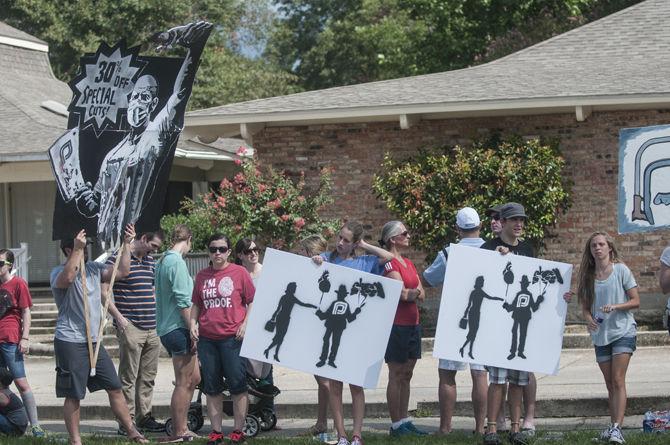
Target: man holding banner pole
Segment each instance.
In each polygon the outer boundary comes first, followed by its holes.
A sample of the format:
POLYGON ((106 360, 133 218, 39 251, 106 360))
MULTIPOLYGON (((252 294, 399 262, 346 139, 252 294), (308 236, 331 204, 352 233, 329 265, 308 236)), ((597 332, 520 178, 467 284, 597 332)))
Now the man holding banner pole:
MULTIPOLYGON (((56 396, 64 399, 64 421, 70 437, 70 445, 81 445, 81 439, 79 427, 80 413, 80 402, 85 396, 87 387, 92 392, 103 388, 107 391, 112 411, 126 430, 130 439, 139 443, 148 442, 137 430, 133 424, 121 389, 121 385, 113 363, 104 348, 96 344, 99 355, 92 354, 94 344, 102 341, 99 328, 102 322, 102 312, 101 283, 111 281, 116 274, 120 279, 128 275, 130 264, 130 251, 123 246, 117 272, 114 266, 87 260, 86 246, 87 242, 85 230, 80 230, 74 238, 61 240, 61 248, 66 258, 65 264, 55 267, 51 274, 51 287, 58 310, 58 316, 55 333, 54 348, 56 359, 56 396)), ((135 236, 134 225, 128 224, 124 234, 124 244, 130 243, 135 236)))

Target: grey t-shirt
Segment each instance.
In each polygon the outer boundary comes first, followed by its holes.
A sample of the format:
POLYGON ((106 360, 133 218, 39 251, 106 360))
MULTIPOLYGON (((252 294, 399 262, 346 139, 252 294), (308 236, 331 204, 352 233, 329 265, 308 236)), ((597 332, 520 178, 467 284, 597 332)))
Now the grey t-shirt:
MULTIPOLYGON (((58 315, 55 332, 55 338, 64 341, 76 343, 83 343, 87 342, 86 328, 84 314, 83 290, 80 272, 72 283, 67 289, 56 288, 56 278, 64 268, 64 265, 59 265, 52 270, 50 280, 52 291, 58 310, 58 315)), ((86 276, 89 311, 89 318, 91 329, 91 337, 93 341, 97 341, 97 335, 101 314, 101 274, 108 266, 103 263, 88 261, 86 265, 86 276)))
POLYGON ((663 264, 669 267, 670 267, 670 246, 667 246, 662 253, 660 260, 663 264))
MULTIPOLYGON (((595 299, 592 308, 593 314, 605 305, 612 304, 620 304, 629 301, 626 291, 638 286, 629 268, 624 263, 615 263, 613 266, 613 271, 607 279, 594 281, 595 299)), ((636 323, 633 314, 630 310, 616 310, 607 314, 597 330, 591 334, 594 345, 599 346, 605 346, 625 336, 634 336, 636 333, 636 323)))

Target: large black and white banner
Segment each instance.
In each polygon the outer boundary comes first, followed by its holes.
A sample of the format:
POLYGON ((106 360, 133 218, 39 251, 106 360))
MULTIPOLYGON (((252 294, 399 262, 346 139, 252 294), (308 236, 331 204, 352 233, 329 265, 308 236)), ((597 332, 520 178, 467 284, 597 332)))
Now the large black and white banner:
POLYGON ((562 296, 570 289, 572 265, 526 257, 512 254, 504 255, 494 251, 452 244, 449 253, 441 299, 433 355, 439 358, 556 375, 558 371, 567 306, 562 296))
POLYGON ((317 266, 308 258, 268 248, 265 253, 263 270, 259 280, 242 347, 241 354, 246 357, 369 388, 376 387, 402 287, 402 282, 328 263, 317 266))
POLYGON ((122 238, 123 228, 128 222, 136 223, 138 232, 158 228, 170 170, 178 138, 183 127, 184 115, 201 55, 212 26, 205 22, 197 22, 156 34, 155 41, 159 43, 158 51, 180 46, 185 48, 185 57, 160 57, 139 55, 139 47, 127 48, 123 40, 112 47, 103 42, 94 54, 87 54, 81 58, 79 74, 69 83, 74 95, 69 106, 68 131, 55 142, 48 151, 59 192, 56 198, 53 226, 53 239, 69 238, 84 227, 90 236, 96 235, 101 242, 116 244, 122 238))

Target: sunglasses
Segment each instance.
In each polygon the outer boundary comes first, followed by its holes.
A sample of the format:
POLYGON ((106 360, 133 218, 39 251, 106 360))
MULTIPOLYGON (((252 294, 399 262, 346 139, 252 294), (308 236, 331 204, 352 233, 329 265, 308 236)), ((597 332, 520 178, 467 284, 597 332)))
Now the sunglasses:
POLYGON ((214 254, 218 252, 224 254, 222 253, 226 253, 229 249, 229 247, 225 246, 216 247, 212 246, 211 245, 208 249, 210 253, 214 254))
POLYGON ((242 252, 246 255, 248 255, 254 253, 258 254, 259 252, 259 248, 257 247, 253 247, 255 248, 246 249, 242 252))
POLYGON ((8 266, 12 266, 13 264, 14 263, 4 260, 6 261, 2 261, 2 264, 8 266))
POLYGON ((409 233, 408 231, 405 231, 397 235, 394 236, 401 236, 406 237, 410 234, 409 233))

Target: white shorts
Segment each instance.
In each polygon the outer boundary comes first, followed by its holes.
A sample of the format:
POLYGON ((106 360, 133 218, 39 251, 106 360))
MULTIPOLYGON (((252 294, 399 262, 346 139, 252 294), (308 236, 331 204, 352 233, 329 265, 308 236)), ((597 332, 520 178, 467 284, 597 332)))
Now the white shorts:
MULTIPOLYGON (((452 360, 439 359, 439 364, 437 368, 450 371, 459 371, 466 370, 468 363, 452 360)), ((486 367, 483 365, 473 363, 469 363, 470 367, 470 370, 481 371, 486 371, 486 367)))

